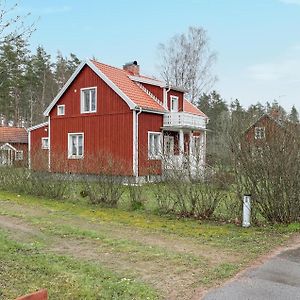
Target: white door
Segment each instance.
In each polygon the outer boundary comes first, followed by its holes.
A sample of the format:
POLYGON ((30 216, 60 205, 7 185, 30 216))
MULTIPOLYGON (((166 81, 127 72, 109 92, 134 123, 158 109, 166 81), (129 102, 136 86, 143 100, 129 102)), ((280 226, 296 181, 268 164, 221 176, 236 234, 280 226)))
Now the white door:
POLYGON ((164 154, 167 156, 173 156, 174 154, 174 136, 164 136, 164 154))

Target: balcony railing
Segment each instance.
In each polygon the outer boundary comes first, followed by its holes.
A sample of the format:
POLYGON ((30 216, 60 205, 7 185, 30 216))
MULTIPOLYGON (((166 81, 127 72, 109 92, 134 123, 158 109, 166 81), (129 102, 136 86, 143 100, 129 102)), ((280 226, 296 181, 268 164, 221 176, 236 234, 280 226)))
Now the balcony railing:
POLYGON ((185 112, 169 112, 171 113, 166 113, 164 116, 163 126, 166 127, 190 128, 205 129, 206 125, 206 123, 205 118, 185 112))

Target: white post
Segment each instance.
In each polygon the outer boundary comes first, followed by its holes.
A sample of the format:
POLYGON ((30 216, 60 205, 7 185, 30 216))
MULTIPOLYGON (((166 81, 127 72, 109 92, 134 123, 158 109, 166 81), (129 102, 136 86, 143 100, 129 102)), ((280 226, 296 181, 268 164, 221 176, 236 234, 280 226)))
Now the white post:
POLYGON ((184 135, 183 130, 180 130, 179 133, 179 148, 180 154, 183 154, 184 152, 184 135))
POLYGON ((251 208, 251 195, 247 194, 244 194, 243 199, 243 221, 242 226, 244 227, 248 227, 250 226, 251 208))

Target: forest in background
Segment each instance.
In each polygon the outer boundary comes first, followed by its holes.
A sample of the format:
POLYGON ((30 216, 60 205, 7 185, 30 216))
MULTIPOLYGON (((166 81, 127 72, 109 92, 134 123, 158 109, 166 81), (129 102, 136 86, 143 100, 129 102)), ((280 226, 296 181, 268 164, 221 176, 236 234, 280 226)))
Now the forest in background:
POLYGON ((230 165, 229 145, 228 141, 230 137, 229 136, 233 132, 242 134, 246 129, 260 118, 264 114, 272 115, 275 111, 278 118, 284 122, 289 122, 299 124, 299 114, 295 106, 292 106, 291 110, 287 111, 281 106, 277 100, 273 100, 272 103, 268 102, 264 105, 259 102, 252 104, 245 108, 241 105, 239 100, 236 99, 228 103, 224 100, 218 92, 214 91, 208 93, 203 93, 196 105, 209 117, 209 122, 207 126, 207 163, 210 165, 230 165))
POLYGON ((56 57, 52 58, 42 46, 38 46, 34 53, 30 52, 28 42, 21 36, 13 36, 8 35, 0 44, 0 124, 3 126, 21 126, 28 127, 44 121, 43 111, 54 98, 80 63, 80 61, 76 55, 72 53, 68 56, 64 56, 58 51, 56 57))

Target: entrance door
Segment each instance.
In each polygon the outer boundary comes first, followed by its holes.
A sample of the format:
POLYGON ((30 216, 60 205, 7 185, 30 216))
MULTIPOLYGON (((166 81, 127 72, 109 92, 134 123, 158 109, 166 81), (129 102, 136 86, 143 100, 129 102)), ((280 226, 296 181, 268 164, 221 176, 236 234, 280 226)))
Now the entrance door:
POLYGON ((164 155, 167 156, 173 156, 174 154, 174 136, 170 136, 166 135, 168 136, 164 136, 164 155))
POLYGON ((13 158, 13 154, 12 150, 0 150, 0 164, 3 165, 12 165, 13 158))

